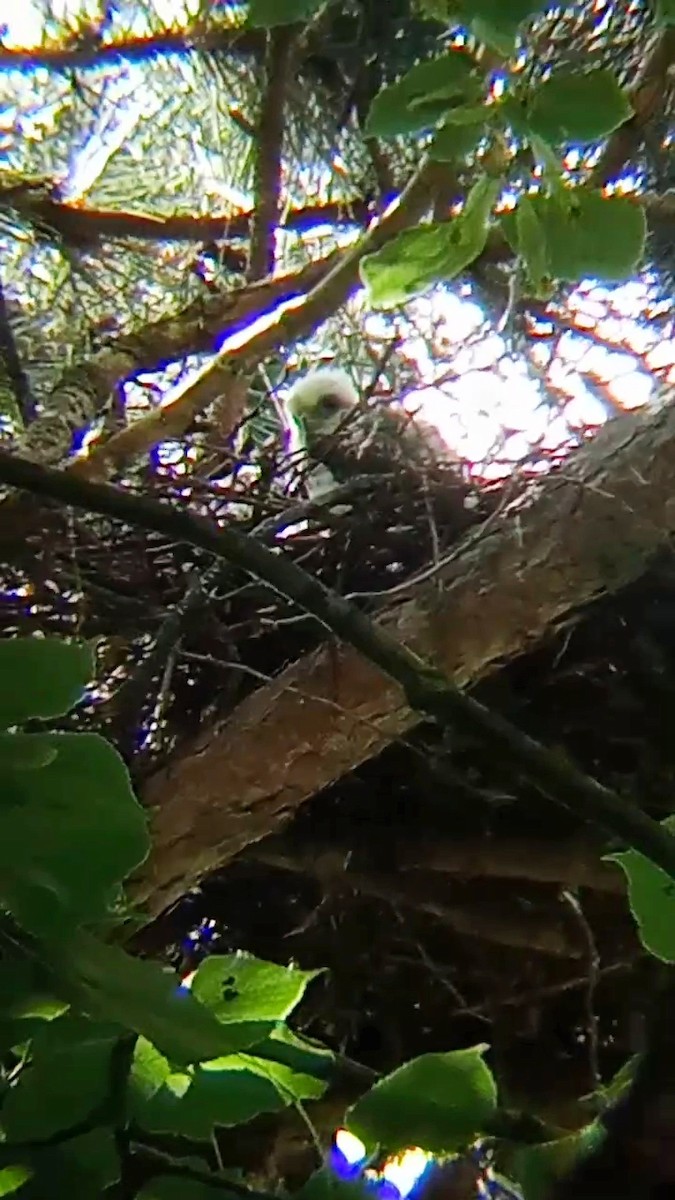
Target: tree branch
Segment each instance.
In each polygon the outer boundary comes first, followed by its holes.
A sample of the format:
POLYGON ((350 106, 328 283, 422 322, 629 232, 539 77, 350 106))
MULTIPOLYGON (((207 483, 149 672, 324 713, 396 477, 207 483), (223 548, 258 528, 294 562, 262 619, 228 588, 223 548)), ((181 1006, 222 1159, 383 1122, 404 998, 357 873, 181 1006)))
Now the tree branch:
POLYGON ((95 445, 88 456, 73 463, 72 472, 83 478, 106 478, 113 468, 118 468, 149 451, 166 436, 177 437, 216 396, 231 389, 243 372, 251 372, 272 352, 309 335, 346 301, 359 284, 359 264, 365 255, 371 253, 418 219, 430 206, 440 174, 439 165, 425 160, 409 182, 397 205, 374 226, 355 247, 336 255, 334 266, 307 295, 303 304, 286 310, 275 322, 264 328, 239 350, 224 349, 204 370, 193 385, 185 390, 174 403, 155 410, 101 444, 95 445))
POLYGON ((240 57, 248 57, 262 54, 264 47, 264 35, 256 29, 226 27, 206 29, 203 24, 198 23, 183 29, 170 29, 144 37, 129 38, 103 44, 85 39, 61 46, 39 46, 17 49, 0 46, 0 71, 23 71, 45 69, 54 72, 67 72, 77 69, 143 62, 162 55, 191 54, 197 51, 226 51, 240 57))
POLYGON ((255 204, 250 233, 250 244, 247 277, 250 282, 260 279, 273 272, 276 258, 276 233, 279 222, 282 179, 282 155, 285 125, 286 96, 300 32, 298 27, 283 26, 269 31, 265 62, 266 84, 261 103, 256 135, 254 139, 256 150, 254 189, 255 204))

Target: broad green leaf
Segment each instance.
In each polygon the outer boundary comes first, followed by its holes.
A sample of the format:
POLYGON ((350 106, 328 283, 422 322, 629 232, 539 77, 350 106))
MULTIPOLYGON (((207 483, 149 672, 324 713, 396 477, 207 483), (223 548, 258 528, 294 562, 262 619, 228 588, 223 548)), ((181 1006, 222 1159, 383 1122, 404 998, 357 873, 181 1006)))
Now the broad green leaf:
POLYGON ((30 1181, 25 1194, 32 1200, 88 1200, 100 1200, 106 1188, 117 1182, 120 1176, 120 1163, 112 1131, 105 1128, 97 1128, 89 1132, 52 1148, 31 1153, 30 1163, 35 1169, 35 1178, 30 1181))
POLYGON ((230 1050, 231 1035, 208 1009, 195 1000, 191 993, 179 987, 177 974, 163 969, 158 963, 134 958, 118 947, 100 942, 87 932, 79 930, 75 935, 54 946, 53 969, 65 982, 82 1009, 98 1019, 115 1021, 147 1038, 174 1063, 183 1064, 211 1058, 230 1050))
MULTIPOLYGON (((261 960, 244 951, 222 956, 209 956, 198 969, 191 984, 192 994, 215 1013, 222 1023, 261 1023, 268 1025, 284 1020, 300 1001, 310 981, 323 972, 318 970, 304 971, 261 960)), ((258 1036, 265 1036, 268 1030, 263 1028, 258 1036)))
POLYGON ((656 0, 656 19, 658 24, 665 26, 675 25, 675 0, 656 0))
POLYGON ((524 263, 529 281, 535 296, 546 295, 551 282, 548 273, 548 259, 545 235, 535 208, 528 196, 520 198, 516 211, 516 231, 518 251, 524 263))
POLYGON ((229 1192, 224 1184, 222 1177, 215 1174, 212 1187, 207 1183, 176 1175, 170 1176, 154 1176, 137 1194, 137 1200, 229 1200, 240 1200, 240 1193, 229 1192))
POLYGON ((32 1177, 32 1170, 27 1164, 17 1164, 0 1168, 0 1197, 8 1196, 15 1192, 32 1177))
POLYGON ((633 275, 643 255, 646 237, 646 219, 642 207, 629 196, 604 196, 598 191, 578 188, 567 192, 564 204, 559 197, 533 196, 531 201, 544 233, 549 270, 552 278, 569 281, 590 278, 606 281, 622 281, 633 275))
POLYGON ((452 108, 479 97, 484 84, 475 72, 473 61, 463 50, 451 50, 439 57, 416 65, 397 82, 383 89, 374 99, 367 119, 365 133, 369 136, 388 138, 430 129, 452 108))
POLYGON ((621 87, 613 71, 606 67, 584 72, 558 71, 534 91, 528 105, 528 122, 531 130, 551 144, 592 142, 609 134, 633 115, 633 110, 627 95, 621 87))
POLYGON ((248 23, 255 27, 268 28, 290 24, 310 18, 323 7, 325 0, 249 0, 248 13, 248 23))
POLYGON ((548 5, 547 0, 471 0, 463 5, 475 36, 490 45, 501 54, 508 55, 512 52, 520 25, 529 18, 545 10, 548 5))
POLYGON ((379 1144, 392 1153, 412 1145, 439 1155, 456 1151, 470 1143, 486 1128, 496 1109, 497 1091, 493 1075, 482 1059, 486 1046, 445 1053, 429 1053, 409 1062, 379 1082, 348 1111, 345 1125, 368 1146, 379 1144))
POLYGON ((40 935, 62 932, 65 926, 104 919, 124 877, 147 857, 149 842, 145 813, 133 794, 126 766, 113 747, 97 734, 46 734, 40 739, 55 751, 55 757, 40 770, 11 772, 5 778, 0 804, 0 894, 18 921, 30 932, 40 935))
POLYGON ((311 1075, 320 1079, 329 1080, 335 1066, 335 1058, 333 1052, 311 1039, 296 1034, 285 1025, 277 1025, 268 1037, 251 1047, 251 1051, 255 1057, 284 1064, 299 1074, 311 1075))
POLYGON ((4 776, 7 771, 36 770, 48 765, 56 758, 57 752, 49 736, 37 734, 26 734, 18 732, 1 732, 0 737, 0 769, 4 776))
POLYGON ((47 973, 36 961, 18 953, 12 955, 5 951, 0 961, 0 1013, 3 1017, 15 1020, 30 1019, 50 1020, 66 1011, 68 1004, 47 994, 45 987, 47 973))
MULTIPOLYGON (((650 953, 667 962, 675 962, 675 880, 638 851, 629 850, 608 856, 606 860, 615 862, 622 868, 627 877, 629 906, 636 921, 641 942, 650 953)), ((675 817, 668 817, 660 824, 672 833, 675 833, 675 817)))
POLYGON ((604 1126, 596 1120, 579 1132, 552 1142, 524 1148, 516 1152, 509 1174, 519 1186, 525 1200, 547 1200, 553 1185, 560 1177, 568 1172, 580 1155, 584 1155, 599 1146, 605 1135, 604 1126))
POLYGON ((442 277, 446 246, 449 239, 449 223, 433 223, 404 231, 372 255, 365 256, 360 265, 361 278, 369 294, 369 301, 374 307, 389 308, 404 304, 413 297, 425 291, 442 277))
POLYGON ((261 1113, 277 1111, 296 1101, 320 1098, 326 1085, 312 1077, 299 1074, 287 1067, 245 1054, 227 1056, 178 1071, 148 1042, 142 1039, 137 1043, 130 1079, 129 1105, 132 1117, 143 1127, 154 1132, 173 1132, 197 1139, 209 1139, 216 1125, 231 1126, 246 1122, 261 1113))
POLYGON ((15 1143, 45 1139, 86 1119, 109 1098, 112 1054, 122 1032, 118 1026, 93 1022, 69 1013, 43 1026, 33 1039, 31 1064, 23 1069, 16 1085, 9 1090, 2 1111, 2 1125, 9 1140, 15 1143))
MULTIPOLYGON (((485 133, 486 123, 484 118, 479 121, 463 123, 457 123, 453 120, 448 120, 436 133, 429 149, 430 157, 436 161, 449 162, 454 162, 467 157, 477 149, 485 133)), ((452 115, 457 116, 461 110, 452 115)))
POLYGON ((31 718, 51 719, 67 713, 80 698, 94 671, 93 648, 91 644, 70 642, 57 638, 26 637, 0 641, 0 729, 21 724, 31 718))
POLYGON ((42 1027, 45 1021, 53 1020, 67 1010, 67 1004, 47 994, 43 989, 45 985, 45 972, 32 960, 15 955, 4 954, 0 963, 0 1053, 29 1042, 42 1027))
POLYGON ((405 231, 373 254, 365 257, 361 264, 361 276, 369 292, 369 301, 374 307, 388 308, 400 305, 439 282, 453 279, 482 253, 487 239, 490 214, 501 187, 498 181, 482 176, 472 187, 462 212, 452 220, 424 225, 405 231))

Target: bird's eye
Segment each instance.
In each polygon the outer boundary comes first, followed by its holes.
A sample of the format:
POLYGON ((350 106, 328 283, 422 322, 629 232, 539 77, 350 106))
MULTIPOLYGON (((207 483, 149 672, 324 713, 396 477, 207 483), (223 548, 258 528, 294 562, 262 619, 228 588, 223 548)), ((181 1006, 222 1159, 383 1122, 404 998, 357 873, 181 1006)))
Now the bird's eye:
POLYGON ((329 413, 340 411, 342 404, 339 396, 332 394, 327 394, 322 397, 320 402, 322 410, 329 413))

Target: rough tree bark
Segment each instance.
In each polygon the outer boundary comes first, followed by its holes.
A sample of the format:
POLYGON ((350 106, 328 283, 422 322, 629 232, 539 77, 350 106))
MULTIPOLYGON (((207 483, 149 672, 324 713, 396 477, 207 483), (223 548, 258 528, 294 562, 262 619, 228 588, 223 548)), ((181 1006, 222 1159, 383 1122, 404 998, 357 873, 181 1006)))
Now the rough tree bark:
MULTIPOLYGON (((379 617, 379 625, 440 667, 461 687, 484 676, 497 665, 527 650, 597 596, 635 580, 675 528, 672 463, 675 459, 675 404, 665 402, 661 408, 615 419, 570 459, 565 469, 527 489, 481 537, 472 534, 465 549, 433 579, 418 585, 379 617)), ((135 894, 156 915, 204 876, 285 823, 304 801, 381 750, 421 719, 406 704, 399 688, 350 648, 327 646, 294 664, 242 703, 225 723, 205 731, 172 763, 148 781, 143 795, 150 815, 153 852, 136 883, 135 894)))

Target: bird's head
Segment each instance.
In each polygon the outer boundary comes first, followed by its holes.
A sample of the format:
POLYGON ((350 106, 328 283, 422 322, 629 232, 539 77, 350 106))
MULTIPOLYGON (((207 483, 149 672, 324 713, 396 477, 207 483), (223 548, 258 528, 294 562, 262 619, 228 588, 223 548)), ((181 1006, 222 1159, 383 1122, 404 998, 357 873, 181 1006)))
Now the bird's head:
POLYGON ((311 372, 295 384, 285 400, 285 407, 290 419, 302 429, 307 439, 312 440, 332 434, 359 402, 358 393, 349 375, 340 368, 327 368, 311 372))

